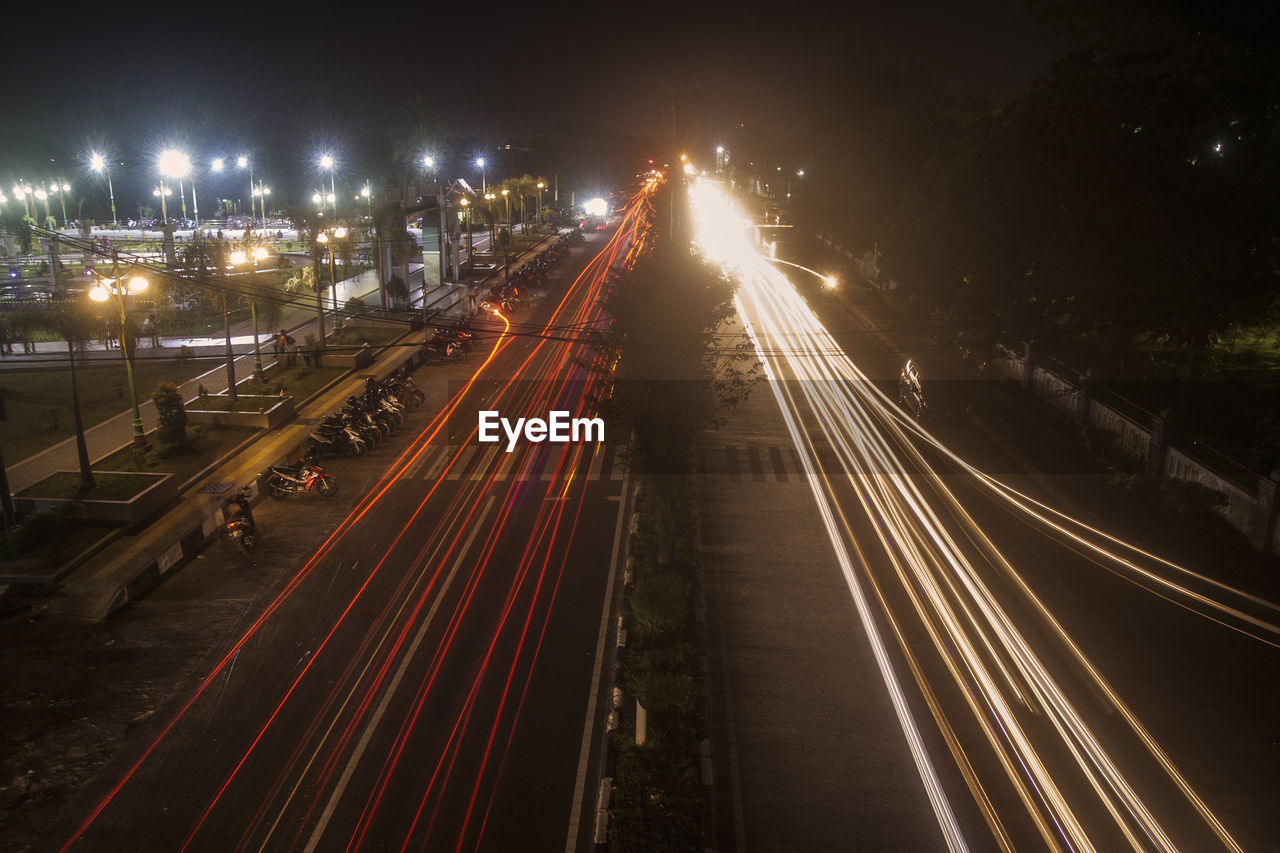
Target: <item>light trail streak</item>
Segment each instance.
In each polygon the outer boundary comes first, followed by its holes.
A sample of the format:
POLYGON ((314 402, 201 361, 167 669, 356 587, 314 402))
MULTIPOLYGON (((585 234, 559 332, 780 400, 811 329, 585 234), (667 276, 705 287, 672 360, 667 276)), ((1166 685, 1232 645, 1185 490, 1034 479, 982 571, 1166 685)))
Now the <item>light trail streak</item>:
MULTIPOLYGON (((911 439, 923 439, 975 476, 975 481, 1048 529, 1172 592, 1253 628, 1268 642, 1275 625, 1173 581, 1098 543, 1097 538, 1137 555, 1144 552, 1034 502, 964 463, 899 411, 845 355, 782 273, 748 243, 741 218, 714 189, 704 185, 694 188, 700 243, 707 255, 733 270, 740 284, 734 301, 761 362, 809 480, 811 489, 944 836, 952 847, 964 843, 878 631, 856 568, 871 587, 981 811, 1002 847, 1010 843, 929 685, 927 673, 901 627, 901 619, 878 579, 883 564, 927 637, 1044 845, 1075 850, 1107 849, 1117 841, 1135 849, 1174 850, 1178 847, 1157 811, 1172 815, 1166 802, 1157 810, 1130 777, 1146 780, 1140 772, 1125 773, 1116 758, 1114 737, 1101 738, 983 577, 986 567, 1006 576, 1084 676, 1083 684, 1120 716, 1213 835, 1228 850, 1240 846, 1018 572, 965 509, 911 439), (883 554, 872 560, 857 543, 860 529, 871 530, 883 554), (843 508, 849 492, 865 523, 852 518, 843 508), (853 543, 859 562, 851 560, 846 543, 853 543)), ((1273 605, 1162 560, 1160 564, 1269 610, 1273 605)))

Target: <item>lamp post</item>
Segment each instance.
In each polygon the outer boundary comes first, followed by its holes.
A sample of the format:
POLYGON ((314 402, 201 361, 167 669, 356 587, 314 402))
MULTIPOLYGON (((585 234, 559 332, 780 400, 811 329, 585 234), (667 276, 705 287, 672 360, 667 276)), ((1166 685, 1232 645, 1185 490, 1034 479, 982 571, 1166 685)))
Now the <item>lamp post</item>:
POLYGON ((373 196, 370 183, 367 179, 361 190, 360 195, 362 197, 367 201, 369 218, 372 222, 372 200, 373 196))
MULTIPOLYGON (((183 218, 187 217, 183 180, 191 170, 191 165, 187 156, 183 153, 174 149, 167 149, 159 156, 159 170, 162 177, 162 188, 164 177, 174 178, 178 179, 180 186, 181 207, 183 218)), ((165 223, 167 225, 167 210, 164 211, 165 223)), ((162 195, 162 210, 164 210, 164 196, 162 195)))
POLYGON ((545 189, 545 182, 539 181, 536 186, 538 190, 538 209, 537 220, 540 227, 543 223, 542 191, 545 189))
POLYGON ((466 219, 467 231, 467 239, 468 261, 469 266, 473 262, 474 256, 473 240, 471 222, 471 209, 469 201, 464 195, 460 200, 460 205, 463 207, 466 219))
POLYGON ((251 221, 252 219, 252 207, 255 198, 261 206, 262 216, 262 228, 265 232, 267 225, 267 220, 265 208, 265 199, 271 192, 271 188, 264 186, 263 180, 259 179, 256 186, 251 187, 251 221))
MULTIPOLYGON (((237 156, 237 168, 243 169, 247 169, 250 183, 250 224, 254 219, 254 211, 253 207, 254 201, 254 196, 253 192, 255 185, 253 175, 252 163, 246 155, 237 156)), ((263 227, 265 228, 265 207, 263 227)))
POLYGON ((511 228, 511 210, 509 193, 509 189, 505 188, 501 192, 506 202, 506 216, 507 238, 508 243, 512 240, 511 228))
POLYGON ((346 227, 339 226, 323 231, 317 234, 316 240, 327 247, 330 272, 330 285, 332 297, 333 309, 336 320, 338 309, 338 304, 336 290, 336 276, 334 254, 335 247, 333 243, 337 240, 346 238, 347 232, 346 227))
POLYGON ((327 170, 330 176, 331 182, 330 192, 327 200, 334 205, 334 213, 336 217, 336 190, 334 180, 334 172, 336 164, 333 156, 329 154, 324 154, 319 159, 319 164, 321 168, 327 170))
POLYGON ((153 196, 159 197, 162 207, 162 222, 167 225, 167 209, 166 198, 171 195, 171 189, 165 185, 162 177, 161 184, 153 189, 153 196))
POLYGON ((109 194, 112 216, 112 224, 115 225, 118 221, 110 170, 107 166, 105 158, 99 153, 95 152, 91 154, 91 169, 96 173, 105 173, 108 182, 109 194))
POLYGON ((133 414, 132 431, 132 445, 136 458, 146 449, 146 442, 139 410, 130 349, 126 332, 127 314, 126 298, 131 293, 139 293, 147 289, 148 283, 146 279, 136 274, 129 277, 127 283, 122 281, 119 274, 119 253, 112 252, 112 278, 107 279, 94 272, 97 281, 88 296, 96 302, 111 301, 118 310, 120 319, 120 346, 126 369, 133 414))
POLYGON ((482 195, 487 194, 486 171, 486 162, 485 158, 481 157, 476 159, 476 165, 482 169, 482 195))
POLYGON ((50 192, 57 191, 59 195, 63 219, 63 228, 67 227, 68 221, 65 204, 65 193, 71 189, 70 185, 62 180, 56 179, 51 181, 50 192))
POLYGON ((485 193, 484 197, 486 201, 486 209, 490 227, 490 238, 489 251, 492 252, 496 241, 496 235, 494 225, 494 218, 492 208, 492 203, 496 198, 496 194, 492 193, 485 193))
POLYGON ((261 358, 258 320, 256 308, 256 299, 252 291, 256 285, 256 278, 259 261, 267 256, 267 251, 260 243, 261 237, 254 239, 247 234, 244 240, 235 243, 230 258, 233 265, 238 266, 251 263, 251 281, 249 298, 254 340, 254 369, 255 377, 260 384, 263 380, 264 371, 261 358))
POLYGON ((51 217, 49 212, 48 201, 48 193, 44 187, 38 187, 35 191, 35 197, 44 204, 45 216, 43 224, 46 225, 51 217))
POLYGON ((20 178, 18 182, 13 186, 12 191, 15 197, 23 201, 27 219, 32 219, 31 214, 31 206, 30 199, 34 193, 33 188, 20 178))

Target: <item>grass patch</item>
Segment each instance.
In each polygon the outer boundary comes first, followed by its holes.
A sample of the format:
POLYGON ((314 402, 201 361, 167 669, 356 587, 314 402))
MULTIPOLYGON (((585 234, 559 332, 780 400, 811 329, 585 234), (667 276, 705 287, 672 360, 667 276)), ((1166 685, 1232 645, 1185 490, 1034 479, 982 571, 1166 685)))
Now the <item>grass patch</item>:
POLYGON ((267 379, 260 383, 252 379, 238 385, 241 394, 251 394, 278 397, 282 389, 285 394, 294 396, 296 405, 347 372, 345 368, 337 367, 322 367, 318 368, 302 366, 271 371, 267 379))
MULTIPOLYGON (((176 474, 179 485, 194 476, 219 457, 261 431, 250 427, 204 424, 196 424, 187 428, 189 444, 185 449, 155 448, 146 454, 143 472, 176 474)), ((93 466, 94 470, 119 471, 135 471, 132 448, 127 447, 105 458, 93 466)))
MULTIPOLYGON (((36 368, 7 369, 0 373, 0 394, 4 400, 7 419, 0 423, 0 444, 10 465, 25 459, 74 435, 70 371, 64 362, 56 366, 36 368)), ((77 367, 77 380, 83 424, 87 430, 129 409, 128 384, 124 365, 117 359, 77 367)), ((184 362, 137 358, 134 364, 134 375, 140 403, 147 400, 152 389, 161 382, 183 383, 208 369, 201 361, 184 362)))
POLYGON ((159 477, 152 473, 94 472, 95 488, 87 493, 79 493, 80 479, 78 472, 58 472, 31 486, 19 493, 19 497, 63 500, 82 499, 95 500, 128 501, 159 481, 159 477))
MULTIPOLYGON (((46 511, 28 516, 16 527, 0 533, 0 561, 34 558, 49 566, 64 565, 118 526, 72 520, 62 514, 46 511)), ((51 589, 42 585, 21 585, 26 589, 10 589, 26 596, 42 597, 50 593, 51 589)))
POLYGON ((200 410, 205 411, 263 413, 279 403, 278 395, 266 395, 250 394, 241 389, 234 404, 228 395, 211 395, 193 400, 186 404, 187 410, 200 410))

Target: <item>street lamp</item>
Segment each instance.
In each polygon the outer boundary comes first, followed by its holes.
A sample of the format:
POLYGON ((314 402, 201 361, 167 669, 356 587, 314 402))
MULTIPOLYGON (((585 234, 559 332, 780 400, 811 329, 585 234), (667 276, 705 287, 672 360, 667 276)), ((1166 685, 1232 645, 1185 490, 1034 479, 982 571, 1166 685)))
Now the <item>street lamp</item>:
POLYGON ((492 210, 492 201, 496 199, 496 194, 492 193, 485 193, 484 197, 486 201, 486 208, 490 226, 490 238, 489 251, 492 252, 496 239, 496 235, 494 225, 494 218, 492 210))
POLYGON ((471 220, 470 202, 464 195, 460 200, 460 204, 463 208, 466 219, 467 231, 468 264, 472 264, 474 257, 474 253, 471 220))
POLYGON ((112 278, 106 278, 94 271, 89 271, 98 279, 89 292, 89 297, 96 302, 112 301, 118 310, 120 318, 120 347, 126 367, 133 414, 132 431, 132 446, 136 457, 145 450, 146 442, 139 410, 131 357, 126 330, 127 317, 126 300, 129 294, 145 291, 149 284, 144 277, 133 273, 126 282, 119 275, 119 253, 112 252, 112 278))
MULTIPOLYGON (((250 183, 250 200, 251 204, 250 215, 250 224, 252 225, 254 218, 254 211, 253 207, 254 201, 254 189, 255 185, 253 175, 252 163, 247 156, 241 155, 237 157, 237 168, 242 169, 247 169, 250 183)), ((263 228, 266 228, 265 217, 265 206, 263 209, 263 228)))
POLYGON ((330 277, 330 285, 332 296, 333 308, 336 319, 338 310, 338 304, 336 290, 336 279, 334 253, 336 247, 330 243, 347 237, 347 228, 340 226, 319 232, 316 237, 317 242, 326 245, 329 257, 330 277))
POLYGON ((507 240, 509 244, 512 238, 511 227, 511 213, 509 191, 508 187, 501 190, 501 194, 504 198, 506 202, 506 216, 507 240))
POLYGON ((334 182, 334 172, 336 164, 334 157, 329 154, 324 154, 319 159, 319 164, 321 168, 326 170, 330 173, 331 184, 330 191, 327 200, 334 204, 334 213, 336 216, 336 190, 334 182))
POLYGON ((27 219, 32 219, 31 214, 31 204, 29 200, 34 194, 34 189, 23 180, 19 178, 19 182, 13 186, 12 191, 15 197, 23 201, 27 219))
POLYGON ((118 224, 118 220, 112 182, 110 172, 105 159, 101 154, 95 152, 91 154, 90 166, 95 173, 105 173, 108 183, 110 201, 112 213, 112 225, 118 224))
POLYGON ((372 209, 371 207, 373 194, 372 193, 370 182, 367 179, 361 190, 360 196, 367 200, 370 221, 372 221, 372 209))
POLYGON ((36 188, 35 193, 35 198, 43 203, 45 212, 44 224, 46 227, 53 218, 50 213, 48 201, 49 193, 45 187, 41 186, 36 188))
POLYGON ((262 215, 262 228, 265 232, 267 225, 267 220, 265 208, 265 199, 271 192, 271 188, 264 186, 263 180, 259 179, 256 186, 251 187, 251 220, 253 200, 256 198, 261 207, 262 215))
POLYGON ((55 191, 59 193, 61 207, 63 216, 63 228, 67 226, 68 222, 65 205, 65 193, 71 189, 70 185, 64 181, 57 179, 51 181, 48 191, 51 195, 55 191))
POLYGON ((263 380, 263 367, 261 359, 258 321, 256 307, 256 299, 252 292, 256 284, 256 278, 259 261, 266 257, 269 252, 260 244, 261 236, 256 241, 246 233, 245 238, 233 244, 235 248, 230 255, 231 264, 238 266, 251 263, 251 282, 249 300, 251 312, 254 342, 254 370, 256 379, 260 384, 263 380))
MULTIPOLYGON (((187 218, 183 180, 191 170, 191 165, 188 157, 183 153, 174 149, 167 149, 159 156, 159 169, 161 176, 178 179, 180 186, 181 209, 183 218, 187 218)), ((165 219, 167 225, 167 209, 164 213, 165 219)))
POLYGON ((162 207, 162 221, 167 225, 167 209, 166 198, 171 195, 171 189, 165 185, 162 177, 161 184, 153 189, 153 196, 159 197, 162 207))
POLYGON ((543 222, 542 192, 545 187, 545 183, 543 181, 539 181, 536 186, 538 190, 538 224, 542 226, 543 222))
POLYGON ((482 169, 482 195, 487 193, 486 174, 486 162, 485 158, 481 157, 476 159, 476 165, 482 169))

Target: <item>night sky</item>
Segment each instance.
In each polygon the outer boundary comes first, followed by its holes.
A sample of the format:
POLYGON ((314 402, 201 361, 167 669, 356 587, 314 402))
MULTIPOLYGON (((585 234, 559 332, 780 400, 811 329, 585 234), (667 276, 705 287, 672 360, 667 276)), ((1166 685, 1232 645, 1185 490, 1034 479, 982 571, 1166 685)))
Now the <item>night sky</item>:
MULTIPOLYGON (((952 94, 1002 99, 1020 95, 1067 42, 1016 0, 956 4, 916 0, 904 3, 847 3, 836 17, 815 11, 793 19, 723 4, 694 11, 608 4, 455 5, 443 12, 350 8, 341 15, 311 11, 303 3, 263 10, 260 6, 105 6, 74 16, 67 7, 28 4, 7 12, 10 33, 33 37, 5 39, 4 77, 8 82, 0 141, 0 179, 67 177, 86 197, 86 217, 106 202, 80 164, 92 147, 116 154, 116 195, 122 210, 150 191, 149 165, 165 145, 182 146, 205 171, 211 158, 249 151, 278 199, 309 197, 319 178, 309 167, 320 148, 334 149, 342 159, 339 186, 395 180, 393 139, 421 138, 444 155, 448 176, 479 180, 469 162, 487 152, 499 178, 509 171, 542 173, 585 169, 606 182, 618 159, 670 151, 672 98, 657 91, 662 80, 694 87, 680 96, 681 135, 696 151, 741 122, 782 140, 801 136, 815 104, 830 109, 843 94, 829 82, 852 66, 911 74, 952 94), (517 151, 497 154, 505 143, 517 151)), ((244 178, 201 176, 201 194, 243 194, 244 178)))

